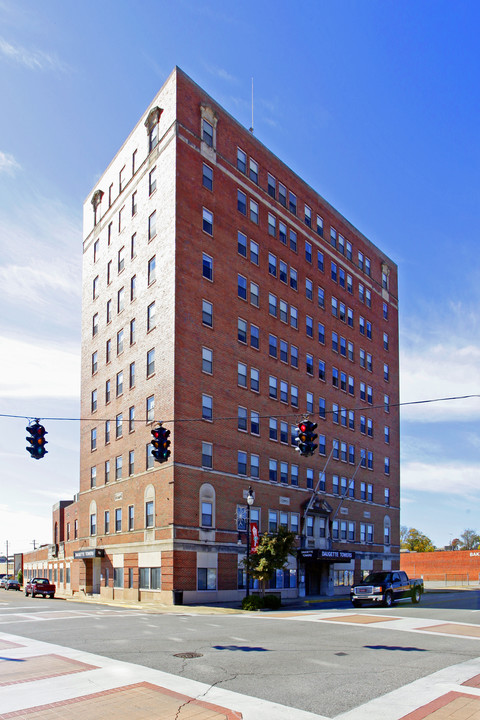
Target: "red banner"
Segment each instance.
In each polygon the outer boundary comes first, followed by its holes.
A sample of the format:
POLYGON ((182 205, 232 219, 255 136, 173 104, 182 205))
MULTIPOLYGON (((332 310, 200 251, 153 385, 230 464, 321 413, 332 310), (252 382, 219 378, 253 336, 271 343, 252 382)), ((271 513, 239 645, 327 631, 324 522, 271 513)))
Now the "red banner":
POLYGON ((259 541, 258 522, 250 522, 250 552, 253 553, 257 551, 259 541))

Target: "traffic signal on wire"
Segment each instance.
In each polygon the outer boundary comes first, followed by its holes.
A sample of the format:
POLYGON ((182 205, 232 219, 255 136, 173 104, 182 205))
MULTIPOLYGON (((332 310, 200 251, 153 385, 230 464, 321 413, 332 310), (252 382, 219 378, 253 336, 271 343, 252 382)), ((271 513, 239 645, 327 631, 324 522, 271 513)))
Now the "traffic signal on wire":
POLYGON ((300 422, 297 426, 296 444, 297 444, 296 450, 303 456, 307 457, 313 455, 318 446, 315 441, 318 436, 314 431, 317 427, 317 424, 307 420, 300 422))
POLYGON ((171 454, 169 448, 171 444, 169 438, 171 431, 160 425, 151 430, 152 438, 152 445, 153 447, 152 454, 156 461, 160 463, 166 462, 169 458, 171 454))
POLYGON ((30 446, 25 447, 33 459, 42 459, 48 452, 45 447, 47 443, 45 436, 47 433, 43 425, 41 425, 38 421, 33 424, 26 427, 26 430, 29 434, 26 439, 30 446))

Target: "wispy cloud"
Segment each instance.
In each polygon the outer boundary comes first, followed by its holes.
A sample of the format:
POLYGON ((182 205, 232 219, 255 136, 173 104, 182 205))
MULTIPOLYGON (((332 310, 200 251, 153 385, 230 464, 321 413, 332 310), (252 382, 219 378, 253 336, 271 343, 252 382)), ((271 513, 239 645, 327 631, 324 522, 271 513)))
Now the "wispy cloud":
POLYGON ((0 36, 0 54, 5 60, 22 66, 35 71, 44 71, 53 70, 65 72, 68 69, 66 64, 61 61, 56 55, 47 53, 40 50, 33 50, 17 45, 13 45, 0 36))
POLYGON ((403 491, 421 491, 425 493, 444 494, 451 496, 459 495, 463 498, 469 497, 478 499, 480 491, 480 465, 455 462, 444 463, 420 462, 406 462, 401 469, 401 485, 403 491))
POLYGON ((21 167, 12 155, 7 153, 0 152, 0 173, 6 173, 12 176, 21 167))
MULTIPOLYGON (((458 304, 445 307, 426 316, 419 313, 415 321, 417 325, 413 327, 413 322, 404 321, 406 329, 401 335, 400 372, 400 394, 402 402, 435 398, 453 397, 480 394, 480 316, 476 308, 458 304), (419 318, 422 318, 422 326, 418 326, 419 318)), ((480 417, 480 399, 468 399, 402 407, 402 419, 423 422, 446 422, 462 420, 466 421, 480 417)))
POLYGON ((238 79, 223 68, 210 64, 204 63, 204 66, 207 72, 216 77, 222 80, 226 81, 230 83, 238 83, 238 79))
POLYGON ((71 398, 79 396, 80 388, 80 354, 73 345, 70 349, 50 344, 46 345, 0 336, 0 342, 2 349, 0 356, 0 398, 32 398, 37 397, 60 398, 71 398))

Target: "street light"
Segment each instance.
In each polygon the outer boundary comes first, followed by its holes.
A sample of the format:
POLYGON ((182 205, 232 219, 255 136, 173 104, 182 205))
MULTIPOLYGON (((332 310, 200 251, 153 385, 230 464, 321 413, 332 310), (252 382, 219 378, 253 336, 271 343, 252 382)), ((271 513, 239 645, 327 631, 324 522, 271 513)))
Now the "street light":
POLYGON ((246 557, 247 561, 246 566, 246 597, 249 597, 250 592, 249 581, 249 567, 250 545, 250 525, 251 507, 254 502, 254 497, 251 485, 248 490, 247 499, 247 532, 246 553, 246 557))

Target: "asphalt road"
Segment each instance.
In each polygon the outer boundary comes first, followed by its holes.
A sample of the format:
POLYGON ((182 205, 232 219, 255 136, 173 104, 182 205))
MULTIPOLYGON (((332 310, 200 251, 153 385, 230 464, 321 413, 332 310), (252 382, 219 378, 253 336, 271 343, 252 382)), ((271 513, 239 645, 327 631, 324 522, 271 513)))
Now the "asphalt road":
POLYGON ((428 594, 417 607, 405 601, 390 609, 369 607, 354 610, 345 602, 324 603, 307 609, 287 608, 285 613, 224 615, 220 614, 196 614, 186 606, 181 612, 161 613, 68 601, 24 598, 23 594, 0 590, 0 631, 37 639, 161 670, 212 685, 332 717, 443 668, 480 656, 480 638, 452 636, 417 630, 430 623, 465 623, 471 626, 480 626, 480 591, 428 594), (399 618, 405 621, 396 628, 384 627, 385 622, 358 622, 358 614, 368 619, 399 618), (334 616, 352 619, 350 624, 332 620, 334 616), (186 653, 196 653, 197 657, 180 657, 186 653))

